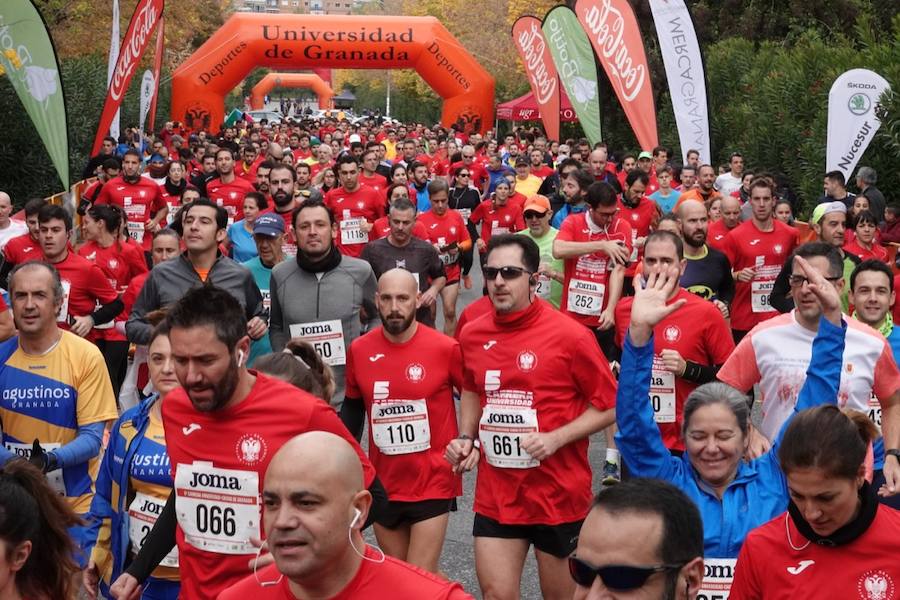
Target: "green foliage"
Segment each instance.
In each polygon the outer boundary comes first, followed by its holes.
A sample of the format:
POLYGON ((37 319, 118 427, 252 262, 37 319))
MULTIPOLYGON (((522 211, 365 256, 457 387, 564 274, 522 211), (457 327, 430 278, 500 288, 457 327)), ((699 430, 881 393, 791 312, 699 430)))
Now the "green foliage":
MULTIPOLYGON (((10 194, 16 206, 20 206, 28 199, 34 197, 46 197, 62 191, 50 159, 18 97, 6 77, 0 79, 0 128, 4 133, 4 140, 0 147, 0 189, 10 194)), ((106 56, 87 56, 61 60, 61 71, 65 95, 70 147, 69 160, 72 182, 77 181, 88 159, 105 97, 107 64, 106 56)), ((121 113, 121 131, 139 124, 139 97, 142 68, 138 68, 123 102, 121 113)), ((168 117, 171 88, 164 69, 157 105, 156 128, 159 129, 168 117)))

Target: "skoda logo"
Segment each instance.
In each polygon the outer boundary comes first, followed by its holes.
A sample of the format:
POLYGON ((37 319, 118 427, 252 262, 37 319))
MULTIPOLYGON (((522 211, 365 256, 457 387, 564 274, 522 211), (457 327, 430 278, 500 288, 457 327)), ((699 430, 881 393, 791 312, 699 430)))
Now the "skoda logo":
POLYGON ((855 93, 849 98, 848 107, 852 114, 860 116, 868 113, 871 107, 871 100, 865 93, 855 93))

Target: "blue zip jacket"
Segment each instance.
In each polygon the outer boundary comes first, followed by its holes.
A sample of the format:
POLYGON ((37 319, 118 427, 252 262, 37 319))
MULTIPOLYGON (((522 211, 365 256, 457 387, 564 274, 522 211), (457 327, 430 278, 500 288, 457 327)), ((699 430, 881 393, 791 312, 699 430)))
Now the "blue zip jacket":
MULTIPOLYGON (((86 520, 88 528, 86 554, 91 555, 97 540, 109 536, 110 554, 95 557, 101 578, 100 584, 102 593, 107 593, 109 587, 125 569, 130 543, 128 506, 130 467, 140 446, 150 422, 150 409, 159 396, 154 394, 136 406, 124 412, 112 427, 107 448, 97 476, 96 491, 86 520)), ((163 582, 177 586, 177 582, 163 582)), ((177 596, 177 587, 173 590, 177 596)))
MULTIPOLYGON (((626 336, 623 350, 616 408, 618 432, 615 437, 618 448, 632 475, 665 480, 678 487, 692 499, 700 511, 704 527, 704 555, 709 558, 736 558, 747 533, 787 510, 789 496, 786 480, 778 462, 777 452, 790 419, 783 426, 770 451, 753 461, 740 461, 735 477, 720 500, 711 488, 701 480, 691 464, 686 452, 682 457, 674 457, 664 445, 648 398, 654 348, 652 336, 646 345, 636 348, 631 343, 630 336, 626 336)), ((806 381, 795 406, 795 413, 829 402, 836 403, 844 345, 846 323, 840 329, 822 317, 814 344, 806 381)))

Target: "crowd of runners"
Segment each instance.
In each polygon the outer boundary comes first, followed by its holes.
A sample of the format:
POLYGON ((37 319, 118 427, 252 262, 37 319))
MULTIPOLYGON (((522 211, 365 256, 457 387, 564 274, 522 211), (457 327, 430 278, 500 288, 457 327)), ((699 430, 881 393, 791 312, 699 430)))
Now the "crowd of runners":
POLYGON ((552 141, 527 128, 504 135, 299 115, 278 124, 245 120, 216 132, 188 131, 172 121, 153 137, 107 139, 82 174, 95 179, 72 208, 0 193, 0 286, 7 292, 0 302, 0 538, 5 549, 0 575, 12 598, 218 599, 398 598, 661 598, 900 598, 900 569, 892 558, 900 523, 900 411, 899 330, 894 330, 896 276, 889 244, 900 241, 900 210, 877 189, 876 171, 862 166, 851 186, 840 172, 828 172, 807 222, 795 221, 802 208, 786 183, 774 174, 750 170, 738 152, 723 167, 701 163, 695 150, 681 162, 662 146, 629 154, 577 139, 552 141), (466 477, 475 477, 473 543, 479 590, 465 590, 440 570, 445 537, 466 477), (533 545, 541 589, 522 589, 523 566, 533 545), (589 436, 603 432, 607 443, 602 464, 588 462, 589 436), (460 291, 483 281, 483 297, 460 310, 460 291), (362 535, 371 525, 377 546, 362 535))

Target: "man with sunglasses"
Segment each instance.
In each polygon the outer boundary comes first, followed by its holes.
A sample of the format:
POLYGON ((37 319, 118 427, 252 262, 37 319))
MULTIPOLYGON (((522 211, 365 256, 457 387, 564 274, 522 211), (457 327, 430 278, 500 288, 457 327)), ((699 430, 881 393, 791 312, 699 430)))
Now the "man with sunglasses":
POLYGON ((467 324, 460 337, 465 372, 460 403, 460 437, 447 445, 446 457, 458 474, 479 467, 474 501, 475 519, 474 526, 476 570, 484 597, 503 600, 519 598, 522 569, 529 547, 534 544, 543 597, 554 600, 571 599, 575 584, 566 575, 566 558, 575 547, 574 539, 591 504, 591 469, 587 459, 588 436, 613 423, 615 383, 607 362, 594 344, 588 331, 534 295, 540 266, 540 250, 530 238, 518 235, 498 235, 491 239, 483 272, 494 311, 467 324))
MULTIPOLYGON (((762 405, 762 422, 759 431, 752 430, 749 450, 754 458, 766 450, 792 412, 805 378, 812 352, 812 343, 818 329, 822 306, 797 262, 792 258, 790 262, 792 270, 789 280, 796 308, 792 311, 772 318, 757 326, 743 338, 717 375, 720 380, 745 393, 758 383, 762 405)), ((884 448, 900 448, 900 374, 889 346, 883 335, 853 318, 845 317, 847 337, 843 358, 841 383, 838 396, 842 407, 868 412, 873 393, 881 408, 884 442, 879 440, 874 443, 875 463, 884 464, 883 475, 889 486, 900 488, 900 463, 896 458, 885 460, 884 448)), ((803 257, 840 293, 845 285, 841 256, 836 248, 824 242, 809 242, 796 249, 792 257, 803 257)))
POLYGON ((526 228, 518 233, 531 239, 539 246, 541 260, 535 292, 536 296, 551 303, 555 308, 559 309, 562 295, 562 287, 564 266, 562 261, 553 258, 553 241, 557 238, 558 230, 549 225, 552 214, 549 201, 545 196, 533 195, 525 203, 523 212, 526 228))
POLYGON ((668 483, 651 479, 635 479, 616 486, 603 489, 597 496, 580 532, 575 553, 569 559, 569 572, 576 585, 574 600, 614 597, 622 597, 661 600, 692 600, 697 597, 722 598, 726 596, 698 596, 704 576, 703 543, 703 526, 698 509, 684 493, 668 483))
POLYGON ((476 160, 476 151, 474 146, 470 145, 464 145, 461 151, 461 160, 450 165, 450 172, 455 172, 461 168, 469 169, 470 177, 469 184, 475 187, 479 190, 483 188, 485 179, 488 177, 483 164, 476 160))

